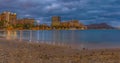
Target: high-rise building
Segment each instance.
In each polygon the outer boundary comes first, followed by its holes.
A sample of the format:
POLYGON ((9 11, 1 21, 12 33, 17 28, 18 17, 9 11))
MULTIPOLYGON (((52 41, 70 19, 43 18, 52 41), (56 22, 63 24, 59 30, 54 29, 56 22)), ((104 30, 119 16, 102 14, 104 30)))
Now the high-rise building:
POLYGON ((52 27, 60 26, 61 18, 58 16, 53 16, 52 19, 52 27))
POLYGON ((16 13, 12 13, 14 14, 10 14, 9 23, 12 24, 16 24, 16 22, 17 18, 16 13))
POLYGON ((4 12, 0 14, 1 19, 0 20, 1 21, 6 21, 6 24, 5 25, 7 26, 11 24, 15 24, 16 23, 16 19, 17 19, 16 13, 6 12, 4 12))

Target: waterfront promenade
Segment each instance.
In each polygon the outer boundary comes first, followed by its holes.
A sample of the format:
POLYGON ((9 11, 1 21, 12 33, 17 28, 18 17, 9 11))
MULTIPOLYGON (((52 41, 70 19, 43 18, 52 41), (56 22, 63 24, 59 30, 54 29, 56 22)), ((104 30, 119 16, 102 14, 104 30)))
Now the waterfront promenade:
POLYGON ((36 43, 22 42, 15 40, 9 40, 9 41, 2 38, 0 40, 0 63, 120 63, 120 49, 100 49, 92 50, 82 49, 84 50, 73 49, 69 47, 61 46, 52 45, 36 43))

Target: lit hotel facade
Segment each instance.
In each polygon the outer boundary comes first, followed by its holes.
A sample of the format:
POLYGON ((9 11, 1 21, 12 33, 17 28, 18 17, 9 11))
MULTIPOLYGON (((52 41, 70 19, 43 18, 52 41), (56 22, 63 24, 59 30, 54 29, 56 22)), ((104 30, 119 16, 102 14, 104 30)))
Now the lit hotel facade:
POLYGON ((51 23, 52 27, 54 27, 60 26, 61 21, 61 17, 57 16, 53 16, 52 19, 52 25, 51 23))
POLYGON ((78 21, 80 20, 73 20, 65 21, 61 22, 61 17, 57 16, 53 16, 52 19, 52 25, 51 23, 52 28, 57 29, 83 29, 81 30, 86 29, 88 28, 83 24, 78 21))
POLYGON ((0 21, 6 21, 6 22, 5 26, 9 26, 11 24, 15 24, 17 19, 17 17, 16 13, 6 12, 4 12, 0 14, 0 21))
POLYGON ((4 12, 0 14, 0 21, 5 21, 7 22, 3 25, 7 26, 12 25, 23 24, 21 25, 26 24, 34 25, 34 22, 35 20, 31 18, 29 18, 17 19, 17 14, 16 13, 8 12, 4 12))

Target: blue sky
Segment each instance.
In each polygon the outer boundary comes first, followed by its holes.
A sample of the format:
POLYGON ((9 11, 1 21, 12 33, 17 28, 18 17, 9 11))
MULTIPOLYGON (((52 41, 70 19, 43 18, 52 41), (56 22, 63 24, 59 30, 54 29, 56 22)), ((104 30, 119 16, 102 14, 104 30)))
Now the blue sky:
POLYGON ((0 12, 7 11, 16 12, 19 18, 20 17, 29 17, 37 19, 35 20, 40 20, 41 23, 51 23, 51 16, 61 16, 63 21, 66 20, 76 19, 81 20, 79 21, 85 24, 98 23, 106 22, 105 23, 111 24, 109 25, 120 27, 120 0, 0 0, 0 12))

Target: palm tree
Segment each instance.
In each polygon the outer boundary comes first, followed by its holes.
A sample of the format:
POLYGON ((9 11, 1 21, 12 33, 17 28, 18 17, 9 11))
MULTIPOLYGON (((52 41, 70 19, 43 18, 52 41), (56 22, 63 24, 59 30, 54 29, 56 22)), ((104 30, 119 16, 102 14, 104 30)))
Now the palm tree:
POLYGON ((1 21, 0 22, 0 28, 2 28, 2 29, 6 27, 6 25, 7 21, 5 20, 1 21))
POLYGON ((3 28, 3 23, 4 22, 0 21, 0 28, 3 28))

